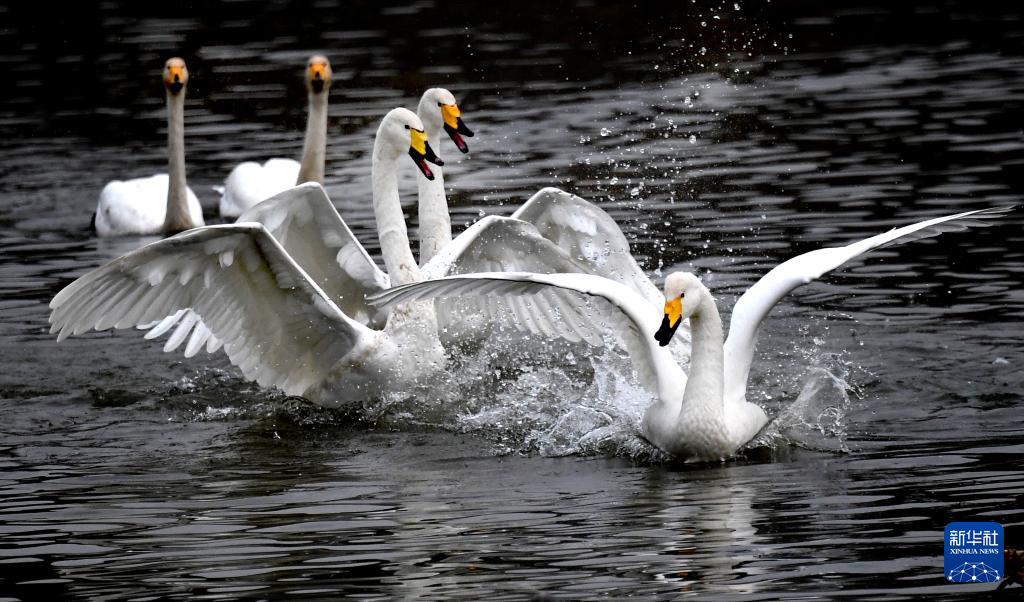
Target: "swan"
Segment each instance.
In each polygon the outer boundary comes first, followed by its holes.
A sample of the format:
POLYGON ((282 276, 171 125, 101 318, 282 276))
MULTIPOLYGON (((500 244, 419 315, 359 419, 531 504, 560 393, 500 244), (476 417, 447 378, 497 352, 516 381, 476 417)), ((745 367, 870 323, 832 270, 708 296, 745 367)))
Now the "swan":
MULTIPOLYGON (((418 199, 420 258, 420 264, 424 265, 452 240, 451 221, 444 186, 443 170, 435 169, 434 178, 429 179, 422 174, 418 176, 418 199)), ((430 88, 422 95, 417 108, 417 113, 424 125, 429 140, 440 140, 441 132, 445 132, 455 144, 459 151, 465 154, 469 152, 469 148, 462 136, 473 137, 473 133, 464 122, 454 95, 449 90, 442 88, 430 88)))
POLYGON ((168 109, 168 140, 169 174, 159 174, 146 178, 138 178, 125 181, 115 180, 106 184, 100 194, 94 218, 94 226, 99 237, 180 232, 204 224, 200 203, 191 189, 186 186, 184 152, 184 98, 189 74, 185 63, 180 57, 167 60, 162 73, 168 109))
MULTIPOLYGON (((908 225, 841 247, 822 248, 790 259, 772 269, 741 296, 733 309, 728 338, 723 341, 722 323, 713 295, 695 275, 684 272, 671 273, 664 282, 663 311, 623 284, 591 274, 488 273, 454 276, 399 286, 373 295, 371 304, 386 305, 422 301, 441 296, 476 296, 490 294, 517 297, 558 289, 602 300, 612 313, 608 320, 618 328, 642 383, 658 395, 645 412, 641 429, 644 437, 658 448, 688 461, 724 460, 756 436, 769 420, 762 408, 745 400, 746 388, 758 327, 775 304, 791 291, 873 249, 979 225, 987 225, 1013 208, 995 208, 970 211, 908 225), (685 319, 691 324, 692 342, 689 376, 665 348, 685 319)), ((537 332, 546 330, 535 324, 518 326, 537 332)), ((548 321, 556 325, 562 317, 551 316, 548 321)))
MULTIPOLYGON (((184 334, 198 322, 202 326, 192 330, 189 346, 222 347, 231 361, 249 379, 330 406, 395 390, 407 390, 444 367, 446 359, 437 337, 436 323, 430 302, 415 302, 394 307, 381 331, 372 329, 346 314, 304 268, 298 264, 262 224, 247 222, 199 228, 147 245, 75 280, 52 298, 50 321, 58 339, 90 329, 124 328, 149 323, 186 310, 192 317, 177 326, 184 334)), ((372 153, 373 200, 384 258, 392 281, 401 284, 420 280, 420 271, 411 253, 397 189, 397 168, 402 154, 409 154, 418 168, 430 174, 426 161, 434 157, 417 116, 401 107, 388 113, 379 125, 372 153)), ((304 185, 303 190, 322 190, 317 183, 304 185)))
POLYGON ((308 94, 308 107, 307 124, 301 162, 286 158, 271 158, 261 165, 252 161, 244 162, 233 168, 225 182, 219 204, 219 214, 226 218, 237 218, 246 210, 269 197, 303 182, 317 182, 322 184, 324 180, 328 102, 328 92, 332 82, 332 69, 329 61, 323 54, 309 57, 306 68, 305 83, 308 94))

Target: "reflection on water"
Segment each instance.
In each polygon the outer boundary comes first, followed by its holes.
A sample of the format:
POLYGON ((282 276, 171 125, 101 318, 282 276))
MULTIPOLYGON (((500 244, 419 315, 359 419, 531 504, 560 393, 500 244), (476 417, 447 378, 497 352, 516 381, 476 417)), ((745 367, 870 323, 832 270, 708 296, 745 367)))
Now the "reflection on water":
MULTIPOLYGON (((508 598, 669 598, 696 592, 726 599, 776 600, 782 592, 814 597, 961 599, 975 586, 947 585, 940 574, 942 527, 953 520, 996 520, 1019 546, 1022 433, 1019 416, 1024 249, 1019 215, 997 227, 886 250, 794 294, 765 322, 749 395, 781 418, 757 447, 728 465, 680 466, 662 462, 634 430, 649 396, 632 382, 625 357, 553 343, 540 361, 482 351, 458 357, 461 369, 427 399, 387 399, 346 413, 328 412, 242 382, 221 355, 181 360, 131 332, 93 333, 56 344, 46 330, 47 301, 71 279, 146 241, 95 239, 84 229, 103 182, 163 170, 162 98, 152 72, 171 51, 186 54, 193 74, 186 119, 189 180, 209 211, 217 205, 212 189, 237 161, 300 153, 304 100, 297 67, 311 50, 327 50, 337 68, 331 103, 327 190, 363 244, 378 253, 368 192, 369 146, 380 115, 437 82, 453 88, 477 134, 466 157, 441 140, 456 229, 486 214, 508 214, 540 186, 559 185, 602 204, 622 225, 648 270, 697 269, 725 308, 769 267, 798 252, 857 239, 902 223, 973 208, 1019 203, 1024 75, 1019 18, 970 14, 954 6, 817 8, 794 3, 768 8, 729 3, 650 11, 602 3, 554 18, 530 1, 498 23, 487 8, 427 4, 277 5, 260 12, 240 2, 172 16, 114 4, 74 9, 75 25, 43 30, 9 7, 14 26, 0 33, 13 92, 0 102, 0 364, 0 535, 0 597, 44 599, 363 597, 381 599, 508 598), (871 46, 857 30, 889 42, 871 46)), ((410 207, 415 188, 410 169, 401 185, 410 207)))

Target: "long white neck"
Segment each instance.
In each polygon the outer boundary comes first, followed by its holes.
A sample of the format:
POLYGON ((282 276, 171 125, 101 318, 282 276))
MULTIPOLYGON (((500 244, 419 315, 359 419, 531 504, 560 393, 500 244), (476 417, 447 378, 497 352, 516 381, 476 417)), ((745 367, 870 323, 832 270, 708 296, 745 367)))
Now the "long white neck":
POLYGON ((700 306, 690 317, 692 343, 690 363, 690 371, 683 395, 682 412, 714 416, 721 418, 724 412, 724 341, 721 319, 713 298, 706 288, 700 306))
POLYGON ((309 91, 307 124, 300 169, 296 184, 307 182, 315 182, 323 184, 325 168, 326 140, 328 104, 328 92, 326 88, 320 93, 309 91))
POLYGON ((374 146, 372 161, 372 181, 373 203, 381 249, 392 286, 420 281, 422 276, 411 251, 405 219, 400 203, 397 181, 398 160, 402 155, 382 143, 382 132, 378 131, 374 146))
POLYGON ((169 176, 167 202, 164 230, 168 232, 179 232, 194 227, 190 215, 188 207, 184 152, 184 100, 185 92, 183 88, 178 94, 172 94, 168 89, 167 94, 168 120, 168 149, 169 163, 168 170, 169 176))
MULTIPOLYGON (((450 216, 444 186, 443 168, 430 166, 435 178, 431 182, 422 173, 418 173, 418 210, 420 253, 420 265, 424 265, 452 240, 452 232, 450 216)), ((430 141, 439 148, 443 130, 439 127, 432 129, 428 125, 425 133, 430 141)), ((420 115, 422 121, 426 124, 432 122, 420 115)))

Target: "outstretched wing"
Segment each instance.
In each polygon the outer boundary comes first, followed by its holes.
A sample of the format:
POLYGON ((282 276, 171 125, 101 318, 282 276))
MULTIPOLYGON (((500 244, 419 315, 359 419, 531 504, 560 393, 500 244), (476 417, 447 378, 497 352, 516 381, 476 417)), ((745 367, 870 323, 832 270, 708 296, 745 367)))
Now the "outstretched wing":
MULTIPOLYGON (((588 266, 571 258, 565 251, 540 234, 532 224, 511 218, 488 216, 471 225, 422 268, 424 277, 428 279, 460 274, 491 272, 526 272, 543 274, 562 273, 588 273, 588 266)), ((577 307, 582 301, 579 295, 552 287, 536 291, 533 301, 527 302, 517 296, 479 296, 437 299, 435 303, 440 329, 451 328, 459 332, 458 324, 466 319, 467 314, 480 315, 489 320, 511 319, 518 327, 531 333, 563 338, 575 342, 582 340, 597 346, 602 344, 602 329, 585 320, 577 320, 577 307)))
POLYGON ((757 332, 761 322, 776 303, 792 290, 816 279, 852 259, 873 249, 935 236, 944 232, 963 230, 972 226, 988 225, 1014 208, 1006 207, 971 211, 933 219, 902 227, 841 247, 818 249, 790 259, 775 267, 748 289, 738 300, 733 309, 728 336, 725 345, 725 366, 726 400, 743 399, 757 332))
MULTIPOLYGON (((277 194, 253 206, 240 216, 236 223, 257 222, 263 225, 291 257, 346 315, 374 329, 383 329, 389 312, 369 305, 365 300, 366 295, 389 288, 389 277, 379 269, 339 215, 322 186, 312 182, 299 185, 277 194)), ((165 351, 173 351, 188 337, 189 344, 184 355, 190 357, 204 347, 210 352, 216 351, 222 344, 193 312, 184 310, 168 316, 156 323, 143 324, 147 339, 157 338, 174 328, 175 334, 168 340, 165 351)))
POLYGON ((290 394, 300 394, 327 376, 331 368, 357 345, 376 333, 344 315, 327 295, 293 260, 261 224, 246 223, 199 228, 147 245, 77 279, 57 294, 51 302, 51 332, 59 332, 58 340, 92 329, 126 328, 149 323, 191 308, 192 317, 177 326, 183 339, 197 318, 202 320, 202 328, 192 332, 200 338, 205 329, 223 343, 226 354, 247 378, 266 386, 275 385, 290 394))
MULTIPOLYGON (((385 306, 438 297, 466 297, 494 295, 518 299, 524 304, 536 303, 539 310, 536 315, 550 323, 546 328, 555 331, 560 323, 571 323, 573 329, 582 324, 616 332, 624 341, 642 383, 656 392, 679 392, 679 383, 685 383, 685 375, 668 350, 659 346, 651 335, 659 326, 662 313, 629 287, 603 277, 587 274, 544 274, 505 272, 460 275, 403 285, 369 297, 371 303, 385 306), (540 300, 539 296, 553 289, 580 298, 557 312, 551 311, 540 300), (596 300, 600 307, 594 307, 580 301, 587 297, 596 300)), ((529 325, 517 324, 521 328, 532 330, 529 325)))
POLYGON ((365 299, 367 295, 387 289, 390 285, 388 277, 375 263, 353 234, 336 210, 322 186, 310 181, 278 194, 252 207, 239 218, 237 222, 259 222, 277 240, 288 254, 346 315, 377 329, 383 328, 388 314, 366 303, 365 299))
POLYGON ((615 220, 595 204, 554 187, 547 187, 537 192, 511 216, 533 224, 541 234, 567 252, 569 256, 587 265, 589 273, 606 277, 628 286, 655 306, 663 301, 662 296, 631 255, 628 241, 615 220))

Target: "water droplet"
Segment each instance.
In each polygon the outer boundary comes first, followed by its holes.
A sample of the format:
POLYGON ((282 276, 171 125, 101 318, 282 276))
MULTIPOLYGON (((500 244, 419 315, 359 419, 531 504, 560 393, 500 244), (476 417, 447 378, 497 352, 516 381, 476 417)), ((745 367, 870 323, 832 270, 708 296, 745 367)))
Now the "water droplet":
POLYGON ((691 144, 695 144, 697 140, 696 136, 694 135, 690 135, 689 137, 689 141, 691 144))
POLYGON ((635 187, 630 190, 630 193, 631 197, 638 197, 640 193, 640 189, 639 187, 635 187))
POLYGON ((581 135, 579 139, 580 144, 585 144, 590 142, 591 141, 591 137, 587 135, 581 135))
POLYGON ((607 128, 601 128, 600 133, 601 137, 605 137, 611 134, 611 131, 607 128))

